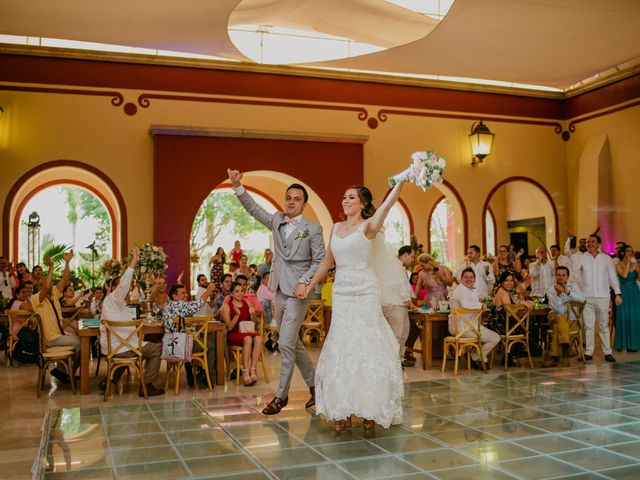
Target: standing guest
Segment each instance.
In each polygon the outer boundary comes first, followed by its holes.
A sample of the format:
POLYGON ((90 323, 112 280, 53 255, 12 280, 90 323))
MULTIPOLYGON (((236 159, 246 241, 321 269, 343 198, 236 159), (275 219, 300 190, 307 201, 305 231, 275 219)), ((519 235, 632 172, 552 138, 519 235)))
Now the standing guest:
POLYGON ((476 245, 470 245, 467 250, 467 258, 457 270, 454 275, 458 284, 462 284, 462 272, 466 269, 470 268, 474 271, 475 281, 474 287, 479 298, 487 296, 491 285, 495 282, 495 277, 494 272, 491 266, 487 261, 481 260, 480 248, 476 245))
POLYGON ((562 266, 567 267, 565 268, 570 269, 571 261, 569 257, 561 254, 561 251, 559 245, 555 244, 550 246, 551 260, 553 266, 554 272, 557 267, 562 266))
POLYGON ((234 283, 231 287, 230 302, 224 304, 220 313, 223 320, 228 330, 227 340, 229 345, 242 347, 242 363, 244 367, 242 373, 244 386, 250 386, 257 383, 257 377, 256 370, 262 349, 262 339, 260 335, 254 331, 252 332, 245 332, 241 331, 240 326, 241 322, 255 322, 255 311, 252 306, 243 299, 244 287, 238 283, 234 283))
POLYGON ((261 304, 264 310, 264 319, 265 323, 270 324, 272 320, 273 303, 275 299, 275 295, 273 291, 269 288, 269 280, 270 274, 267 270, 262 276, 260 281, 260 285, 257 291, 256 295, 258 300, 261 304))
POLYGON ((531 295, 534 297, 544 297, 547 291, 552 287, 554 278, 553 264, 547 260, 547 250, 543 247, 538 247, 536 250, 536 262, 531 263, 529 266, 529 273, 531 277, 531 295))
POLYGON ((6 260, 4 256, 0 256, 0 295, 8 300, 13 297, 13 292, 17 285, 16 277, 13 275, 11 263, 6 260))
POLYGON ((615 313, 615 327, 616 333, 614 346, 617 350, 621 350, 625 349, 629 352, 637 352, 640 347, 640 290, 637 283, 639 267, 634 261, 634 251, 632 247, 625 244, 620 248, 619 259, 616 269, 620 283, 620 289, 623 303, 616 308, 615 313))
POLYGON ((315 370, 307 352, 299 337, 300 328, 310 301, 305 298, 305 288, 309 283, 324 255, 324 243, 321 226, 306 219, 301 215, 308 202, 308 194, 304 186, 297 184, 290 185, 285 192, 284 212, 279 211, 271 215, 258 205, 241 184, 242 175, 239 171, 229 169, 228 174, 235 192, 244 208, 257 220, 272 231, 275 253, 270 276, 270 285, 276 296, 276 321, 280 332, 279 347, 281 354, 281 369, 279 387, 272 401, 263 409, 262 413, 268 415, 278 414, 288 403, 288 396, 294 365, 298 366, 306 383, 310 389, 311 397, 304 406, 308 409, 315 404, 315 370))
POLYGON ((222 279, 222 275, 224 274, 224 265, 226 262, 226 255, 222 247, 218 247, 215 254, 211 257, 209 261, 210 271, 210 281, 214 283, 217 286, 219 286, 222 279))
POLYGON ((267 247, 264 251, 265 262, 258 265, 257 269, 257 273, 262 277, 266 272, 270 272, 273 259, 273 253, 271 249, 267 247))
MULTIPOLYGON (((184 285, 177 283, 172 285, 169 291, 169 299, 163 308, 163 321, 166 332, 176 332, 176 325, 173 320, 177 317, 186 317, 193 316, 199 312, 205 303, 205 299, 209 297, 215 289, 215 285, 211 282, 196 300, 192 301, 187 301, 188 295, 184 285)), ((216 355, 215 336, 211 335, 207 337, 207 367, 209 371, 210 381, 212 387, 215 383, 215 363, 216 355)), ((185 362, 185 368, 188 385, 192 387, 194 383, 192 367, 190 362, 185 362)), ((209 385, 202 369, 197 376, 203 385, 209 385)), ((202 352, 202 347, 196 342, 193 343, 193 352, 202 352)), ((187 326, 191 331, 195 333, 195 329, 191 326, 187 326)))
POLYGON ((503 271, 508 270, 512 272, 516 281, 520 281, 521 277, 520 273, 522 268, 521 258, 524 253, 524 249, 521 248, 515 255, 515 260, 511 260, 510 254, 507 246, 501 245, 498 249, 498 253, 492 266, 495 278, 498 278, 503 271))
POLYGON ((214 314, 213 301, 213 297, 215 293, 219 289, 219 285, 214 282, 209 283, 205 274, 199 274, 196 279, 198 287, 195 297, 197 299, 202 299, 204 302, 201 308, 196 312, 195 316, 206 316, 214 314), (209 284, 213 284, 213 290, 210 295, 205 296, 205 291, 209 289, 209 284))
POLYGON ((585 358, 590 361, 593 357, 595 334, 595 323, 598 322, 598 329, 605 360, 614 363, 615 359, 611 353, 610 338, 610 332, 608 324, 608 314, 610 301, 609 288, 613 289, 615 293, 615 304, 619 305, 623 302, 616 270, 610 257, 600 252, 601 238, 596 234, 591 234, 587 240, 587 254, 574 256, 572 260, 573 264, 572 271, 576 271, 581 274, 583 285, 582 291, 587 301, 584 311, 585 333, 585 358))
POLYGON ((239 263, 237 269, 233 273, 235 279, 239 275, 244 275, 248 280, 251 276, 251 270, 248 264, 248 259, 247 255, 242 254, 239 259, 239 263))
POLYGON ((569 366, 569 330, 567 304, 568 301, 574 301, 579 302, 584 301, 584 298, 575 282, 569 282, 570 273, 568 268, 563 266, 558 266, 555 272, 555 285, 547 291, 547 296, 551 310, 549 314, 552 330, 552 340, 548 352, 551 356, 554 363, 561 361, 561 366, 569 366))
POLYGON ((232 274, 224 274, 221 278, 220 287, 218 292, 214 300, 214 306, 213 304, 215 315, 217 316, 225 300, 229 294, 231 285, 233 283, 232 274))
POLYGON ((418 300, 423 300, 430 306, 437 310, 439 301, 445 301, 447 296, 447 287, 453 283, 453 277, 452 273, 446 266, 438 264, 432 256, 427 254, 421 254, 418 258, 418 262, 422 268, 419 272, 416 290, 420 292, 424 289, 426 292, 423 298, 418 297, 418 300))
POLYGON ((244 254, 239 240, 235 240, 237 241, 234 241, 234 246, 230 253, 229 254, 229 258, 231 262, 235 262, 238 266, 240 262, 240 257, 244 254))
POLYGON ((31 274, 27 268, 26 264, 24 262, 20 262, 16 264, 16 280, 17 286, 22 286, 25 281, 32 281, 31 274))
MULTIPOLYGON (((382 305, 382 311, 398 342, 399 346, 399 358, 403 359, 405 352, 405 344, 408 338, 410 325, 409 310, 415 308, 411 299, 412 290, 407 275, 407 268, 414 264, 415 260, 415 254, 409 245, 404 245, 398 251, 397 259, 386 268, 393 268, 393 270, 382 273, 387 277, 385 288, 381 289, 382 305)), ((404 359, 403 366, 407 366, 404 359)))
MULTIPOLYGON (((29 293, 29 289, 24 285, 22 286, 18 286, 15 291, 15 295, 9 305, 9 310, 20 310, 33 311, 33 307, 29 301, 30 296, 29 293)), ((13 317, 14 319, 12 327, 14 332, 18 330, 23 323, 31 316, 27 314, 24 316, 13 317)), ((3 335, 7 335, 8 333, 3 323, 2 328, 3 335)))
MULTIPOLYGON (((53 262, 49 257, 45 257, 45 263, 48 268, 47 275, 40 280, 39 292, 31 296, 31 301, 34 312, 40 314, 43 335, 47 347, 69 346, 74 349, 73 371, 79 366, 80 340, 77 335, 66 333, 62 326, 62 310, 60 304, 61 292, 69 281, 70 262, 73 257, 73 251, 63 253, 65 265, 60 279, 56 285, 52 285, 54 266, 53 262)), ((56 367, 50 373, 64 384, 70 383, 69 375, 56 367)))
POLYGON ((32 274, 33 289, 33 293, 38 293, 37 287, 40 283, 40 280, 43 276, 43 270, 41 266, 37 265, 33 267, 32 274))
MULTIPOLYGON (((453 291, 449 300, 451 308, 460 307, 468 309, 484 309, 485 305, 481 302, 475 287, 474 286, 476 282, 475 271, 471 266, 463 270, 460 275, 461 282, 453 291)), ((484 326, 480 326, 481 345, 482 357, 480 359, 475 351, 471 349, 471 357, 474 362, 475 369, 482 369, 481 361, 488 365, 488 355, 496 346, 500 341, 500 336, 495 332, 484 326)), ((449 318, 449 331, 453 336, 455 329, 455 317, 452 313, 449 318)), ((466 331, 464 337, 475 337, 475 334, 471 331, 466 331)), ((464 330, 465 324, 460 320, 458 327, 459 330, 464 330)))
MULTIPOLYGON (((131 314, 126 301, 127 296, 136 266, 139 260, 140 251, 137 247, 133 249, 129 266, 121 277, 113 279, 111 291, 104 300, 101 316, 101 320, 108 320, 118 322, 131 322, 131 314)), ((157 343, 143 342, 142 355, 146 363, 144 378, 148 397, 164 394, 164 390, 155 388, 154 384, 157 380, 160 365, 161 345, 157 343)), ((107 334, 105 326, 100 325, 100 345, 103 353, 108 352, 107 334)), ((116 353, 115 357, 126 358, 132 358, 137 355, 130 349, 116 353)), ((135 331, 135 327, 117 327, 119 334, 126 338, 130 333, 135 331)), ((117 338, 112 337, 112 349, 117 350, 121 344, 117 338)), ((117 382, 124 369, 119 369, 114 373, 113 384, 117 382)), ((101 390, 105 391, 107 378, 100 383, 101 390)), ((138 396, 143 397, 145 392, 140 388, 138 396)), ((132 339, 130 343, 136 343, 132 339)))

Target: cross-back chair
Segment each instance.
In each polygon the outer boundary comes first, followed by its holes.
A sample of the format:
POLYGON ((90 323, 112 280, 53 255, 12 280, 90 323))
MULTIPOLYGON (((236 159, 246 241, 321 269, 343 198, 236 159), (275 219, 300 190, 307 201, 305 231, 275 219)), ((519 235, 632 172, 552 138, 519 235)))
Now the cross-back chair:
MULTIPOLYGON (((504 369, 507 370, 509 353, 514 346, 518 344, 522 345, 527 354, 530 367, 533 369, 533 363, 531 357, 529 345, 529 336, 530 310, 526 305, 518 304, 506 304, 502 306, 505 310, 505 334, 500 336, 500 341, 504 351, 504 369)), ((495 349, 491 353, 491 364, 493 365, 495 349)))
POLYGON ((450 346, 454 351, 454 375, 457 375, 458 370, 459 358, 462 354, 467 353, 467 368, 471 370, 471 361, 470 354, 472 350, 476 351, 481 361, 483 368, 486 372, 486 367, 482 359, 481 331, 480 329, 483 311, 480 309, 468 309, 460 307, 451 307, 451 315, 453 316, 454 328, 453 334, 444 338, 443 353, 442 372, 444 372, 446 367, 447 356, 450 346), (464 336, 469 334, 473 334, 473 336, 464 336))
POLYGON ((148 399, 146 385, 144 379, 144 366, 142 349, 143 347, 143 320, 119 321, 115 321, 104 319, 101 322, 105 329, 105 333, 107 337, 107 350, 106 354, 107 370, 107 375, 106 386, 104 396, 105 402, 109 397, 113 378, 116 371, 121 368, 127 368, 131 367, 136 369, 140 378, 141 388, 145 399, 148 399), (132 351, 135 356, 127 357, 118 357, 117 355, 128 351, 132 351))
POLYGON ((18 341, 20 331, 27 326, 37 327, 33 322, 37 322, 37 314, 30 310, 5 310, 8 317, 8 335, 5 347, 5 356, 6 366, 13 365, 13 352, 18 341))
POLYGON ((76 393, 76 389, 73 368, 74 351, 73 347, 67 346, 47 347, 42 325, 42 321, 39 315, 35 315, 36 324, 39 338, 39 351, 38 374, 37 397, 39 398, 45 382, 46 373, 50 365, 55 364, 63 365, 68 375, 73 392, 76 393))
POLYGON ((305 317, 301 325, 300 334, 301 338, 303 341, 308 334, 309 338, 309 343, 311 343, 312 335, 315 333, 318 339, 318 344, 322 343, 325 337, 324 312, 324 300, 312 300, 309 305, 305 314, 305 317))

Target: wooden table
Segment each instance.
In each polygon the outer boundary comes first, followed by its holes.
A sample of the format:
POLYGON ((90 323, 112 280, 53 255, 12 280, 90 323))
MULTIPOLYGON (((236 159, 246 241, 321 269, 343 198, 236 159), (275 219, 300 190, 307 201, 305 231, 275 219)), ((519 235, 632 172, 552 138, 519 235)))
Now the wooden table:
POLYGON ((424 371, 433 368, 433 343, 433 322, 447 322, 449 317, 448 314, 441 313, 409 312, 410 315, 416 322, 421 329, 421 352, 423 367, 424 371))
MULTIPOLYGON (((80 369, 80 391, 83 396, 89 393, 89 367, 90 345, 90 337, 99 336, 99 327, 87 327, 81 326, 79 329, 81 362, 80 369)), ((225 384, 224 351, 225 342, 224 335, 224 324, 217 322, 210 322, 208 332, 215 334, 216 344, 216 385, 223 385, 225 384)), ((160 334, 164 333, 164 327, 162 323, 158 322, 149 324, 145 323, 142 329, 144 334, 160 334)))

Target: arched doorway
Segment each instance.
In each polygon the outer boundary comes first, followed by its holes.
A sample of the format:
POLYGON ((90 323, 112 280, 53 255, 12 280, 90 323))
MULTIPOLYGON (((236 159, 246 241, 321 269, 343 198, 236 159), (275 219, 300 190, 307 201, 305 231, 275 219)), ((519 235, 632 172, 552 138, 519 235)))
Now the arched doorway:
POLYGON ((97 197, 107 210, 112 229, 112 237, 109 255, 115 258, 125 257, 127 250, 127 215, 124 200, 119 190, 115 184, 105 173, 93 166, 72 160, 55 160, 37 166, 23 174, 14 184, 10 190, 5 200, 3 210, 3 229, 2 234, 4 255, 13 259, 17 259, 19 255, 19 226, 21 216, 29 199, 41 191, 50 187, 58 185, 71 185, 79 187, 97 197))
POLYGON ((527 255, 533 255, 537 247, 542 246, 547 248, 558 241, 558 216, 556 207, 552 197, 542 185, 534 180, 527 177, 510 177, 497 184, 488 195, 483 208, 482 216, 484 250, 487 251, 487 232, 485 220, 488 211, 490 210, 495 220, 495 236, 497 244, 516 243, 516 249, 524 248, 527 255))
POLYGON ((429 253, 435 257, 437 261, 452 268, 457 262, 457 249, 458 249, 456 232, 458 227, 452 203, 443 195, 434 205, 428 218, 429 246, 429 253))

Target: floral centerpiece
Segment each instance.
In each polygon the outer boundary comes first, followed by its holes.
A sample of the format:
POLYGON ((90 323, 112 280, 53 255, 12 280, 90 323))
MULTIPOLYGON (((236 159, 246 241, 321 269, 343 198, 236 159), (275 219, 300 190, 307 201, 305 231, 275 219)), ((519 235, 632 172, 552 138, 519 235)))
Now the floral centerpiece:
POLYGON ((167 256, 162 247, 148 242, 140 246, 140 258, 136 267, 135 272, 137 278, 142 279, 147 283, 149 278, 163 275, 167 268, 167 256))
POLYGON ((126 268, 126 263, 121 260, 111 259, 103 263, 100 269, 100 273, 107 281, 121 276, 126 268))
POLYGON ((418 151, 411 154, 412 164, 402 172, 388 178, 389 184, 392 187, 401 182, 409 182, 414 183, 424 191, 436 183, 442 183, 446 162, 444 158, 440 157, 432 151, 418 151))

